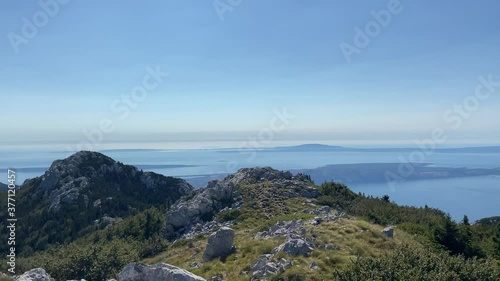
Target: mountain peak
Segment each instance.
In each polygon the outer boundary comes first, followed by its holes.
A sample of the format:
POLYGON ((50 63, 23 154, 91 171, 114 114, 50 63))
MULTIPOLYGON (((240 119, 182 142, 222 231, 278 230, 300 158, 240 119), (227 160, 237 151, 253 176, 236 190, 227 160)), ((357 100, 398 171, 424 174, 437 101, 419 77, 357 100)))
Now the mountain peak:
MULTIPOLYGON (((130 188, 142 188, 154 190, 173 184, 179 186, 181 196, 187 194, 192 191, 192 187, 183 180, 170 178, 157 174, 149 172, 143 172, 132 166, 122 164, 103 154, 98 152, 84 151, 80 151, 64 159, 54 161, 49 169, 40 177, 29 180, 24 184, 27 186, 32 186, 36 187, 33 193, 45 198, 49 198, 51 202, 50 210, 58 210, 63 203, 69 203, 74 202, 83 191, 96 188, 100 185, 104 185, 112 187, 116 190, 124 189, 124 185, 130 186, 130 188)), ((129 190, 134 193, 137 191, 129 190)))
POLYGON ((77 168, 84 165, 93 166, 112 165, 116 163, 113 159, 103 154, 98 152, 88 151, 79 151, 64 159, 54 161, 49 170, 52 170, 56 168, 61 166, 65 166, 69 168, 77 168))
MULTIPOLYGON (((260 181, 264 181, 269 180, 267 181, 278 180, 290 180, 294 177, 292 173, 288 171, 281 171, 274 169, 270 167, 257 167, 253 168, 243 168, 239 170, 235 173, 226 177, 223 181, 230 181, 236 184, 242 182, 255 183, 260 181)), ((299 174, 298 177, 302 177, 299 174)))
POLYGON ((285 209, 284 203, 287 199, 300 197, 307 198, 315 198, 320 195, 314 187, 308 176, 301 174, 294 175, 290 172, 277 170, 270 167, 257 167, 255 168, 243 168, 221 180, 212 181, 204 188, 195 191, 191 196, 183 198, 175 203, 168 212, 165 230, 165 237, 170 240, 174 240, 180 237, 192 237, 198 234, 196 225, 201 224, 206 232, 218 226, 213 217, 226 208, 236 208, 244 204, 252 204, 254 208, 269 217, 280 214, 280 210, 285 209), (271 206, 268 201, 275 201, 271 206))
MULTIPOLYGON (((57 233, 68 227, 74 227, 74 236, 86 227, 92 227, 93 223, 104 218, 110 218, 114 221, 149 207, 175 201, 193 191, 192 186, 182 179, 165 176, 150 172, 144 172, 133 166, 122 164, 103 154, 97 152, 81 151, 63 159, 54 161, 50 167, 42 176, 27 180, 21 188, 23 195, 18 201, 19 210, 18 215, 31 221, 33 229, 42 229, 48 221, 55 220, 63 214, 69 217, 74 221, 54 227, 54 237, 59 237, 57 233), (38 213, 32 213, 27 210, 39 210, 38 213), (47 210, 43 216, 41 210, 47 210)), ((53 243, 62 243, 66 238, 54 239, 53 243)), ((36 241, 34 241, 30 247, 36 247, 36 241)))

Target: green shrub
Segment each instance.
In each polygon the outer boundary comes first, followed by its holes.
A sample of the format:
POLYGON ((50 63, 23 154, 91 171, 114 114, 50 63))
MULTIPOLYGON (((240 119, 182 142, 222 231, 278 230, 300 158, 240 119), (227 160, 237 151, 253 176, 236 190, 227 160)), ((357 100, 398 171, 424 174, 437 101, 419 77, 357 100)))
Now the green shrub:
POLYGON ((378 225, 396 225, 409 234, 417 235, 417 240, 436 249, 445 250, 454 255, 463 255, 468 258, 475 257, 495 256, 495 245, 500 248, 499 243, 495 243, 495 235, 500 235, 500 231, 492 227, 487 227, 479 225, 469 225, 465 219, 462 224, 458 224, 442 211, 427 207, 421 208, 406 206, 400 206, 390 202, 389 197, 375 198, 353 193, 347 186, 337 183, 324 183, 319 189, 321 195, 317 200, 318 204, 339 208, 351 215, 358 216, 378 225))
POLYGON ((232 210, 221 212, 217 215, 218 219, 222 222, 233 221, 238 219, 242 214, 241 210, 237 209, 234 209, 232 210))
POLYGON ((274 246, 269 244, 265 244, 258 246, 258 253, 261 255, 271 254, 274 248, 274 246))
POLYGON ((24 271, 37 267, 43 267, 55 280, 78 280, 82 279, 91 280, 105 280, 116 275, 126 264, 139 259, 138 252, 138 243, 132 241, 116 240, 103 245, 95 245, 71 244, 54 250, 50 250, 44 253, 36 255, 27 260, 22 260, 23 270, 24 271))
POLYGON ((426 250, 408 245, 403 245, 392 254, 386 257, 380 258, 360 258, 350 267, 346 269, 338 271, 333 275, 333 280, 338 281, 382 280, 405 281, 429 281, 468 280, 473 281, 477 280, 488 281, 500 280, 500 271, 493 260, 466 259, 462 256, 450 256, 445 253, 436 253, 426 250))

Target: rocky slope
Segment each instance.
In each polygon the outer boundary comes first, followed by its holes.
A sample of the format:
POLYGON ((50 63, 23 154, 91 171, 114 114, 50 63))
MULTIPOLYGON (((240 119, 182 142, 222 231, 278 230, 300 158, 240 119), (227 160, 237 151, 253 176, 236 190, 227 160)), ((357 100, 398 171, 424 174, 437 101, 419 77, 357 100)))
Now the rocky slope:
MULTIPOLYGON (((169 177, 149 172, 144 172, 132 166, 122 164, 102 154, 94 152, 82 151, 62 160, 55 161, 43 176, 28 180, 24 183, 17 195, 17 217, 24 223, 19 226, 17 239, 28 242, 21 245, 17 250, 37 251, 45 249, 51 244, 61 244, 72 240, 77 237, 120 220, 139 210, 168 202, 173 203, 181 197, 189 193, 194 189, 188 183, 181 179, 169 177)), ((0 218, 4 221, 6 214, 2 214, 0 218)))
MULTIPOLYGON (((182 244, 186 241, 192 241, 179 257, 180 252, 174 250, 161 260, 190 268, 195 273, 208 278, 218 278, 226 280, 269 280, 274 276, 287 272, 292 268, 296 267, 297 259, 310 258, 313 252, 319 253, 340 251, 340 247, 324 237, 329 233, 310 235, 316 231, 320 231, 329 224, 342 222, 344 215, 328 207, 319 207, 312 202, 320 195, 308 176, 301 174, 294 175, 289 172, 275 170, 267 166, 248 169, 243 169, 218 181, 211 181, 207 187, 196 191, 191 195, 180 200, 168 210, 165 228, 165 237, 170 240, 182 244), (231 262, 224 263, 227 254, 237 260, 238 266, 230 266, 231 262), (223 270, 206 273, 213 267, 213 263, 224 266, 223 270), (266 245, 266 250, 262 251, 262 245, 266 245), (246 267, 238 271, 239 266, 246 267), (220 252, 217 256, 211 253, 220 252)), ((378 239, 386 243, 391 243, 380 230, 374 230, 378 239)), ((313 260, 307 266, 316 271, 321 261, 313 260)))
POLYGON ((262 213, 271 215, 274 209, 280 209, 284 203, 286 199, 299 197, 314 198, 319 195, 318 191, 312 187, 313 184, 307 176, 301 174, 293 175, 289 172, 275 170, 269 167, 260 167, 262 168, 242 169, 234 174, 228 176, 222 180, 210 182, 206 188, 198 190, 188 198, 184 198, 175 203, 168 212, 165 230, 165 238, 172 240, 192 230, 195 226, 199 228, 201 224, 206 224, 211 221, 217 213, 224 209, 229 210, 241 207, 244 202, 256 205, 252 207, 260 209, 262 213), (244 188, 249 185, 256 185, 249 189, 244 188))

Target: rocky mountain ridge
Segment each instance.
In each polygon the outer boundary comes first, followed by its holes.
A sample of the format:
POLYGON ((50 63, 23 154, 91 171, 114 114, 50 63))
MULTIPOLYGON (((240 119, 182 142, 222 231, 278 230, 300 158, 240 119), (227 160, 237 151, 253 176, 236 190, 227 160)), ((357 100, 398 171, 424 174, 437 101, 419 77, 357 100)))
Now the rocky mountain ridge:
POLYGON ((211 222, 215 215, 222 210, 230 210, 240 208, 245 202, 248 204, 260 204, 264 214, 266 210, 283 204, 280 200, 299 197, 314 198, 319 195, 318 191, 312 187, 312 183, 306 175, 300 174, 294 175, 289 172, 275 170, 269 167, 259 167, 241 169, 237 172, 222 179, 210 182, 206 188, 200 189, 193 192, 189 197, 185 197, 174 204, 168 212, 165 227, 165 237, 170 240, 175 239, 201 223, 211 222), (250 190, 244 190, 244 184, 249 185, 257 185, 250 190), (275 203, 271 206, 271 201, 275 203))
MULTIPOLYGON (((21 244, 18 248, 21 254, 24 249, 29 252, 44 250, 52 244, 62 244, 70 242, 76 238, 121 220, 143 209, 168 203, 172 204, 180 198, 192 192, 194 188, 184 180, 149 172, 144 172, 133 166, 125 165, 97 152, 81 151, 61 160, 56 160, 42 176, 25 181, 17 193, 17 217, 24 222, 18 227, 18 239, 31 242, 21 244)), ((6 214, 0 214, 0 218, 5 219, 6 214)))
MULTIPOLYGON (((166 187, 174 181, 178 184, 178 195, 185 195, 190 193, 193 189, 188 183, 180 179, 176 179, 150 172, 142 172, 133 166, 125 165, 97 152, 81 151, 65 159, 54 161, 50 168, 40 177, 28 180, 23 184, 22 188, 36 187, 30 195, 34 197, 41 197, 50 200, 50 210, 56 211, 60 209, 61 205, 74 203, 84 190, 89 188, 91 184, 99 179, 106 179, 118 180, 113 183, 117 191, 121 191, 120 181, 134 181, 138 188, 143 188, 145 192, 154 192, 166 187)), ((88 195, 83 194, 86 204, 88 203, 88 195)))

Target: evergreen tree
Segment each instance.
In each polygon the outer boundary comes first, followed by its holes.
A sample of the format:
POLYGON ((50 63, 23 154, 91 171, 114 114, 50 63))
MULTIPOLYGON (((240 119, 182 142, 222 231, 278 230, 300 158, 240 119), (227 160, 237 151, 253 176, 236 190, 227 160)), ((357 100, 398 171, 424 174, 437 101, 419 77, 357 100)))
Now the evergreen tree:
POLYGON ((494 255, 498 258, 500 259, 500 223, 497 227, 496 234, 494 238, 493 237, 494 247, 494 255))
POLYGON ((434 234, 435 241, 446 248, 450 253, 455 255, 462 254, 465 248, 463 244, 459 230, 456 224, 452 221, 449 216, 445 221, 443 226, 435 229, 434 234))
POLYGON ((144 238, 146 239, 151 237, 153 232, 152 217, 151 213, 148 211, 146 211, 146 220, 144 228, 144 238))
POLYGON ((467 215, 464 215, 462 222, 463 225, 469 226, 470 224, 469 219, 467 215))

